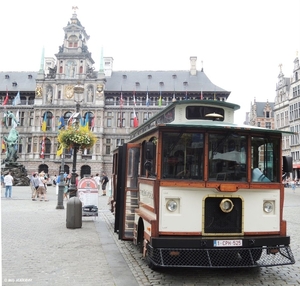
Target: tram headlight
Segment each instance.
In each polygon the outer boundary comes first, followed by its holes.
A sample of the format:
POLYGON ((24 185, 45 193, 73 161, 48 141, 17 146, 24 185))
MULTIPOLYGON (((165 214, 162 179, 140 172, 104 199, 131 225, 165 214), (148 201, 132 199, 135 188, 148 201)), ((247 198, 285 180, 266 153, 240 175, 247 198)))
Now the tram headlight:
POLYGON ((171 199, 169 201, 168 199, 166 206, 169 211, 172 212, 176 211, 178 207, 178 204, 175 200, 171 199))
POLYGON ((234 206, 233 202, 229 199, 223 199, 220 204, 221 205, 219 205, 222 211, 226 213, 227 213, 231 212, 234 206))
POLYGON ((264 201, 263 205, 263 209, 265 213, 270 213, 274 211, 274 202, 272 201, 264 201))

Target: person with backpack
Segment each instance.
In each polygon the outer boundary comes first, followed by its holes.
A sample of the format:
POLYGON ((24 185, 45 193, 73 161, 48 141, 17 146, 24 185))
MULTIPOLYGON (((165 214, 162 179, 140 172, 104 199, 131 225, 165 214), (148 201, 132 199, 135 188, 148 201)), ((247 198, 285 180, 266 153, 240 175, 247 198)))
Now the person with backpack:
POLYGON ((105 172, 103 172, 102 181, 101 179, 102 188, 102 192, 103 192, 102 196, 106 196, 106 186, 109 180, 105 172))

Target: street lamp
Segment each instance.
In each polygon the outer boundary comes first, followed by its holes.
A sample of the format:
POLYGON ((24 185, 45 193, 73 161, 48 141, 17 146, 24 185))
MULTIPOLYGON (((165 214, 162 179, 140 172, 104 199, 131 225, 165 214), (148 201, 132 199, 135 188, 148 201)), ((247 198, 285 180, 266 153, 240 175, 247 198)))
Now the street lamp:
POLYGON ((58 185, 58 199, 56 209, 64 209, 63 200, 64 190, 65 186, 64 177, 64 164, 65 152, 65 148, 63 148, 62 158, 61 162, 60 177, 60 181, 58 185))
MULTIPOLYGON (((77 158, 77 154, 79 147, 77 144, 74 144, 73 153, 73 162, 71 179, 71 183, 69 187, 69 198, 77 196, 76 195, 77 190, 76 181, 76 168, 77 158)), ((81 117, 79 112, 80 110, 80 102, 82 102, 82 100, 77 100, 73 99, 76 103, 76 112, 72 118, 75 122, 76 127, 79 128, 80 121, 81 117)), ((84 90, 84 87, 80 84, 78 83, 74 88, 74 97, 77 93, 78 95, 83 94, 84 90)))

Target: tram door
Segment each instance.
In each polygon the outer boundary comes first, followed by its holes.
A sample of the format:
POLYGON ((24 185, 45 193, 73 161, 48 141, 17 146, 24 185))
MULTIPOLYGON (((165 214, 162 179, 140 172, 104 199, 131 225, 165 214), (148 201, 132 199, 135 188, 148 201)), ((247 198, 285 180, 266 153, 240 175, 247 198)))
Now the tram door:
POLYGON ((119 239, 126 240, 133 240, 134 218, 135 210, 138 206, 138 179, 140 167, 140 144, 127 143, 119 147, 118 158, 117 188, 115 214, 115 231, 118 232, 119 239))

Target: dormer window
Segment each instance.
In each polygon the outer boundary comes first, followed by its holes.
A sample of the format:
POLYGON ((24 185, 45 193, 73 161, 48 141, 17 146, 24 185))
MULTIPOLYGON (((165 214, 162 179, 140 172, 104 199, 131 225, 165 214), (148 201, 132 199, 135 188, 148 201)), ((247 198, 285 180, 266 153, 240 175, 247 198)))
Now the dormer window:
POLYGON ((122 79, 127 79, 127 75, 124 74, 122 77, 124 78, 122 79))
POLYGON ((5 76, 5 79, 9 79, 9 75, 7 73, 5 76))
POLYGON ((32 79, 32 75, 30 73, 28 76, 28 79, 32 79))
POLYGON ((152 79, 152 75, 148 75, 148 79, 152 79))
POLYGON ((187 86, 188 84, 188 82, 186 81, 182 83, 184 84, 182 85, 187 86))
POLYGON ((161 86, 164 86, 164 82, 159 82, 160 87, 161 86))
POLYGON ((140 86, 140 83, 138 82, 135 83, 136 86, 140 86))
POLYGON ((17 82, 13 82, 12 85, 12 86, 16 87, 17 86, 17 82))

